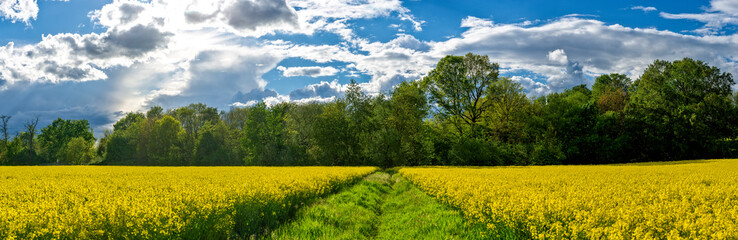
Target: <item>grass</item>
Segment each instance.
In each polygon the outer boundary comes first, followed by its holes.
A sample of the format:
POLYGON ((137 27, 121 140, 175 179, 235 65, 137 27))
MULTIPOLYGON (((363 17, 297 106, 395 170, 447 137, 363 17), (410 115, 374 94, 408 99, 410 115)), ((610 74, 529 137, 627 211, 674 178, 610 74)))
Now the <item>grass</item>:
POLYGON ((472 239, 479 238, 483 230, 480 226, 467 224, 459 212, 436 201, 424 193, 398 174, 393 175, 383 172, 379 172, 368 176, 354 186, 346 190, 322 200, 311 206, 299 210, 294 220, 274 231, 269 237, 273 239, 472 239))

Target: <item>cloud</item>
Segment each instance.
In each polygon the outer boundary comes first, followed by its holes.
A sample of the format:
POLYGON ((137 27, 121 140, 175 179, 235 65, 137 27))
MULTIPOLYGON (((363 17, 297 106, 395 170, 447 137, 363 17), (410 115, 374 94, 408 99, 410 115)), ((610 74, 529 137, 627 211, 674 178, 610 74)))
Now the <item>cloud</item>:
POLYGON ((320 67, 316 66, 306 67, 288 67, 278 66, 277 69, 282 71, 282 75, 286 77, 307 76, 311 77, 332 76, 336 74, 340 71, 332 67, 320 67))
POLYGON ((115 111, 110 111, 106 106, 111 103, 106 91, 98 91, 98 89, 105 89, 110 87, 111 82, 96 81, 94 82, 67 82, 58 84, 48 83, 40 83, 34 84, 26 83, 10 86, 0 93, 0 115, 8 115, 12 116, 10 124, 11 134, 21 131, 24 123, 37 117, 41 126, 51 123, 55 119, 61 117, 68 119, 87 119, 95 130, 96 136, 99 137, 103 129, 115 119, 115 111))
POLYGON ((223 15, 227 20, 228 25, 239 30, 243 29, 254 30, 262 26, 270 26, 286 24, 289 25, 296 25, 297 17, 294 11, 287 4, 285 0, 241 0, 227 2, 223 10, 223 15))
POLYGON ((548 53, 548 59, 553 62, 559 63, 563 65, 568 63, 568 58, 564 50, 562 49, 556 49, 556 50, 549 52, 548 53))
POLYGON ((660 12, 660 16, 667 19, 680 19, 695 20, 706 24, 702 28, 695 30, 695 32, 708 35, 717 34, 724 27, 728 25, 738 25, 738 2, 734 0, 712 0, 710 3, 711 6, 702 13, 687 13, 673 14, 664 12, 660 12))
POLYGON ((0 72, 0 77, 7 80, 12 84, 21 81, 42 82, 85 81, 105 79, 108 77, 103 73, 104 69, 116 66, 129 66, 135 62, 145 60, 148 53, 165 47, 171 34, 153 26, 136 25, 129 28, 113 28, 102 34, 93 33, 80 35, 67 33, 43 36, 42 41, 36 44, 17 47, 11 42, 7 45, 0 48, 0 72))
POLYGON ((657 10, 657 8, 649 6, 648 7, 642 6, 635 6, 630 9, 632 10, 640 10, 644 12, 658 11, 657 10))
POLYGON ((265 98, 270 97, 275 97, 279 95, 276 91, 269 89, 260 89, 256 88, 246 93, 242 93, 239 91, 233 98, 233 102, 244 102, 255 101, 253 100, 259 101, 265 98))
POLYGON ((543 96, 548 94, 552 92, 549 86, 543 83, 534 81, 534 80, 528 77, 516 76, 512 76, 510 79, 513 81, 520 83, 523 88, 526 92, 528 96, 533 97, 543 96))
POLYGON ((0 2, 0 18, 7 19, 14 23, 20 21, 30 25, 30 21, 31 19, 35 20, 37 17, 39 9, 36 0, 4 0, 0 2))
POLYGON ((383 0, 363 1, 341 0, 330 1, 320 0, 292 0, 289 4, 296 9, 300 18, 306 22, 317 23, 317 27, 324 25, 328 22, 320 22, 329 19, 365 19, 381 17, 388 17, 395 12, 401 20, 412 22, 414 30, 422 32, 422 25, 424 21, 416 19, 410 12, 410 10, 402 6, 401 0, 383 0))
POLYGON ((306 99, 327 98, 339 96, 342 96, 345 91, 344 87, 335 80, 331 82, 320 81, 320 83, 308 85, 303 88, 294 90, 288 94, 290 100, 295 100, 306 99))
POLYGON ((181 82, 165 87, 157 94, 148 101, 148 105, 158 105, 174 107, 184 105, 193 102, 202 102, 215 107, 224 107, 234 102, 234 96, 244 97, 243 92, 249 92, 255 89, 263 89, 267 82, 261 78, 263 74, 273 69, 282 58, 271 55, 263 49, 242 47, 238 48, 203 51, 187 63, 187 68, 183 68, 180 77, 181 82))

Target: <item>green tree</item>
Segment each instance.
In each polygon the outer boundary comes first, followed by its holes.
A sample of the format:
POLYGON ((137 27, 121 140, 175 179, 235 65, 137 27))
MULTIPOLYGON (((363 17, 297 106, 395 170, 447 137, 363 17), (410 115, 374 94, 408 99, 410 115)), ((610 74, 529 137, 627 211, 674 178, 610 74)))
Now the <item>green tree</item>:
POLYGON ((343 165, 356 164, 358 161, 357 157, 360 153, 358 146, 358 136, 350 132, 350 122, 347 117, 345 100, 339 99, 335 101, 327 103, 317 120, 315 126, 315 141, 320 150, 320 154, 327 165, 343 165))
POLYGON ((2 142, 0 142, 0 165, 4 165, 8 163, 9 163, 8 154, 9 137, 8 130, 9 130, 8 123, 11 117, 12 116, 0 115, 0 133, 2 133, 2 142))
POLYGON ((95 158, 94 146, 94 142, 86 139, 82 137, 74 137, 68 141, 63 150, 61 151, 59 160, 60 162, 74 165, 88 164, 92 162, 95 158))
POLYGON ((325 104, 316 102, 308 102, 310 103, 292 104, 285 116, 285 120, 286 144, 288 149, 290 161, 297 165, 330 165, 320 154, 320 148, 317 144, 315 139, 317 128, 317 122, 320 115, 322 114, 325 104))
POLYGON ((38 136, 39 142, 42 146, 44 157, 54 162, 61 162, 63 157, 63 149, 71 139, 79 137, 85 139, 85 141, 95 141, 94 135, 89 123, 87 120, 65 120, 58 118, 49 125, 41 129, 41 132, 38 136))
POLYGON ((488 103, 489 109, 485 113, 484 118, 485 124, 489 130, 491 139, 507 143, 520 143, 526 135, 524 129, 530 110, 531 102, 525 94, 521 85, 508 78, 502 78, 488 86, 487 95, 484 101, 488 103))
POLYGON ((732 102, 732 86, 734 82, 731 74, 722 72, 718 68, 709 66, 704 62, 687 58, 673 62, 657 60, 649 66, 634 84, 635 90, 626 108, 626 112, 631 122, 637 144, 642 147, 637 157, 641 160, 703 158, 713 157, 722 150, 716 148, 722 146, 721 139, 735 136, 732 127, 736 122, 736 110, 732 102))
POLYGON ((596 78, 592 88, 592 96, 595 101, 598 108, 602 113, 609 111, 613 111, 622 113, 628 100, 632 88, 630 79, 626 75, 620 74, 610 74, 606 75, 602 75, 596 78))
POLYGON ((244 128, 242 138, 242 144, 245 150, 246 150, 244 160, 247 165, 284 165, 282 154, 285 148, 284 143, 284 114, 288 105, 284 104, 277 105, 269 109, 264 102, 260 102, 249 109, 244 128))
POLYGON ((433 150, 429 135, 430 131, 429 127, 425 124, 424 119, 428 116, 430 108, 426 94, 419 82, 402 82, 393 90, 391 100, 390 115, 387 121, 389 125, 398 135, 398 141, 399 151, 395 160, 383 164, 387 167, 402 165, 411 165, 430 164, 429 159, 433 150))
POLYGON ((431 100, 440 107, 438 113, 443 117, 448 119, 456 128, 460 136, 480 137, 481 133, 480 122, 488 107, 489 101, 483 100, 488 93, 487 88, 498 80, 499 68, 498 63, 490 63, 489 58, 485 56, 475 55, 470 53, 464 56, 447 56, 441 59, 436 66, 423 80, 430 91, 431 100), (463 133, 467 127, 470 133, 463 133))
POLYGON ((136 122, 146 118, 147 117, 143 114, 141 113, 137 113, 131 112, 126 114, 126 116, 117 121, 113 126, 114 131, 124 131, 131 127, 136 122))
POLYGON ((154 128, 152 130, 152 146, 148 152, 148 158, 158 165, 188 165, 188 163, 182 160, 182 150, 180 146, 184 131, 180 122, 168 115, 166 115, 155 122, 154 128))
POLYGON ((203 166, 208 165, 212 166, 233 165, 238 165, 242 163, 239 152, 236 150, 239 146, 238 141, 238 131, 232 131, 223 121, 219 121, 213 124, 209 122, 202 126, 201 133, 197 143, 193 165, 198 165, 203 166))

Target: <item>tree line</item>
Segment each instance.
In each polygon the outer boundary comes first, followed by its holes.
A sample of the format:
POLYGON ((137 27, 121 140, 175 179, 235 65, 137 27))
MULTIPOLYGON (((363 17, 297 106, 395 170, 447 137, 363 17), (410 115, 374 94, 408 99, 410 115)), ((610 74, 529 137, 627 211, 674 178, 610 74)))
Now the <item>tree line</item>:
POLYGON ((11 165, 46 164, 80 164, 196 166, 217 165, 371 165, 384 167, 426 165, 504 165, 593 164, 734 157, 738 154, 738 96, 732 92, 733 79, 731 75, 703 62, 687 58, 675 61, 655 60, 635 81, 622 74, 608 74, 597 77, 591 89, 584 85, 534 98, 528 97, 519 83, 499 75, 499 64, 489 62, 488 56, 469 54, 462 56, 445 56, 423 80, 401 83, 389 92, 369 96, 353 81, 348 86, 345 96, 329 102, 285 103, 268 106, 264 103, 222 111, 199 103, 168 110, 155 106, 144 112, 131 112, 117 122, 97 141, 87 120, 58 120, 37 131, 38 120, 28 121, 23 130, 11 138, 8 132, 9 116, 0 116, 0 128, 3 138, 0 144, 0 164, 11 165))

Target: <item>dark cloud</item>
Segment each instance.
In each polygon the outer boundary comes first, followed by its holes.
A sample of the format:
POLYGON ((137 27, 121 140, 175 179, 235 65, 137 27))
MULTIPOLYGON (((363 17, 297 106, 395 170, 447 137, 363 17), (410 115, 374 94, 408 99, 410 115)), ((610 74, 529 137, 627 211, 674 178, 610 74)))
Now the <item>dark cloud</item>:
POLYGON ((282 24, 297 25, 297 16, 293 9, 289 6, 287 4, 285 0, 239 0, 224 9, 223 12, 227 20, 228 25, 236 29, 244 30, 242 29, 254 30, 258 27, 265 25, 280 25, 282 24))
POLYGON ((220 108, 226 107, 233 102, 231 101, 238 92, 244 92, 262 88, 267 83, 259 77, 272 69, 281 59, 264 53, 234 50, 213 50, 202 52, 196 56, 195 60, 190 63, 189 73, 190 77, 184 89, 176 95, 163 95, 151 100, 150 104, 161 105, 165 107, 173 107, 182 106, 194 102, 200 102, 220 108))
POLYGON ((69 119, 87 119, 95 131, 96 136, 100 136, 104 128, 116 120, 115 116, 107 109, 113 104, 106 90, 111 88, 111 83, 106 81, 92 81, 88 82, 40 83, 18 83, 8 86, 8 90, 0 90, 0 115, 12 115, 10 126, 13 133, 21 130, 24 123, 37 117, 39 118, 39 129, 58 118, 69 119))
POLYGON ((139 14, 145 10, 143 6, 135 4, 128 3, 124 3, 119 6, 119 10, 121 14, 120 19, 121 23, 128 23, 137 19, 139 14))
POLYGON ((321 83, 309 85, 303 88, 294 90, 288 94, 291 100, 298 100, 308 98, 313 98, 317 97, 324 98, 335 97, 333 96, 339 97, 343 95, 343 91, 341 90, 341 86, 336 82, 321 82, 321 83))
POLYGON ((92 76, 91 75, 90 68, 84 69, 76 67, 64 66, 66 65, 60 65, 56 62, 47 60, 38 66, 40 66, 44 72, 52 75, 59 79, 84 79, 92 76))
POLYGON ((122 54, 131 57, 135 57, 156 49, 165 45, 169 36, 172 34, 166 33, 152 26, 137 25, 129 29, 121 31, 113 31, 103 40, 110 43, 114 46, 106 46, 113 48, 120 47, 124 48, 119 52, 122 54))
POLYGON ((405 81, 411 81, 412 79, 406 77, 401 75, 395 75, 391 77, 390 76, 389 80, 381 83, 380 90, 382 92, 390 91, 394 88, 393 87, 405 81))
POLYGON ((277 97, 278 93, 275 91, 271 89, 258 89, 258 88, 250 91, 246 93, 239 92, 234 95, 232 99, 232 102, 248 103, 250 101, 261 101, 266 98, 271 97, 277 97))
POLYGON ((185 18, 188 23, 194 23, 192 24, 200 23, 204 22, 217 16, 217 13, 207 14, 202 13, 194 11, 189 11, 184 14, 185 18))

